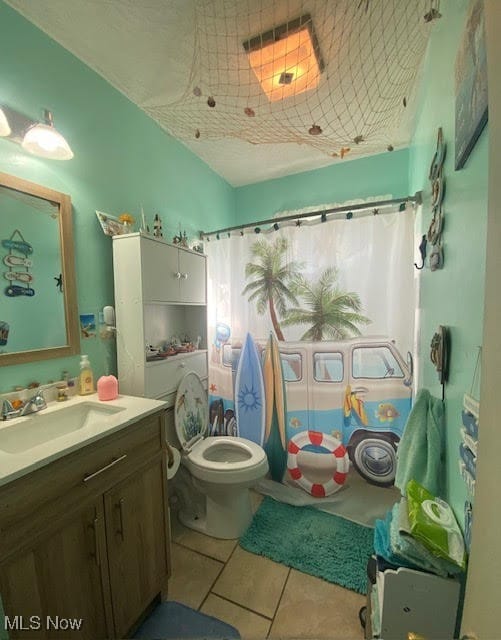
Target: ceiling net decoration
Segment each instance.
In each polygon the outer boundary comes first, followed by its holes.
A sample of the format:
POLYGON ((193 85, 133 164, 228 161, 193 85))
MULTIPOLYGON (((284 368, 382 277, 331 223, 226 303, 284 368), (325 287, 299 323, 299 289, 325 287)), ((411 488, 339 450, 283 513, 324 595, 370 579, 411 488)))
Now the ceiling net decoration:
POLYGON ((333 157, 380 152, 402 142, 398 136, 399 127, 412 110, 408 108, 414 97, 416 81, 433 23, 440 16, 438 0, 287 0, 272 2, 268 0, 197 0, 194 9, 194 54, 184 93, 168 104, 145 107, 147 112, 165 125, 174 136, 186 141, 238 138, 254 144, 285 143, 307 144, 333 157))

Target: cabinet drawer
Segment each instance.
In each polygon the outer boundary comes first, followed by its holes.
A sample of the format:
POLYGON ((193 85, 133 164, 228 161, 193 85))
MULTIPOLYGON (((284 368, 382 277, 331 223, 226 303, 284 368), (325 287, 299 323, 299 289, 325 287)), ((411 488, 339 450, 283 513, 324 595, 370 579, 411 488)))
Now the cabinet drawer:
POLYGON ((145 397, 158 398, 169 393, 177 390, 179 383, 186 373, 192 371, 198 374, 202 379, 207 377, 207 355, 205 351, 201 353, 192 353, 181 356, 176 356, 163 362, 159 362, 147 363, 145 371, 145 397))
POLYGON ((0 488, 0 559, 8 555, 25 540, 31 539, 63 516, 65 512, 107 490, 165 447, 164 440, 165 419, 162 411, 118 432, 105 437, 46 466, 0 488))

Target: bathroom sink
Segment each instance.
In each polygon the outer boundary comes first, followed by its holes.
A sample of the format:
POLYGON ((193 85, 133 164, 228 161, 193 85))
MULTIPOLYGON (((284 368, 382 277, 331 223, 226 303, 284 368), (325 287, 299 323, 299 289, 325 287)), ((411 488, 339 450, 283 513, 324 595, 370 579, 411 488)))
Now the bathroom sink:
POLYGON ((9 423, 0 424, 0 451, 11 454, 19 454, 72 433, 92 428, 94 431, 100 424, 105 425, 109 417, 119 412, 124 411, 124 407, 114 406, 108 406, 91 402, 83 402, 71 407, 65 407, 39 412, 9 423))

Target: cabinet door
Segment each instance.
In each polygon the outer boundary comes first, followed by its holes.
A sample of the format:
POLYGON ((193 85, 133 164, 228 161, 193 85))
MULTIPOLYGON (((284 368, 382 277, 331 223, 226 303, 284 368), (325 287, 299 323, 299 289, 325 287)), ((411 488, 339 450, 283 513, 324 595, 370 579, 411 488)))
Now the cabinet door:
POLYGON ((137 472, 105 494, 105 504, 109 567, 116 636, 120 638, 125 637, 140 615, 157 594, 167 586, 168 566, 168 542, 167 493, 163 454, 158 454, 147 467, 137 472))
POLYGON ((142 239, 141 252, 142 271, 143 301, 176 302, 180 301, 180 283, 181 275, 178 260, 178 256, 179 250, 164 243, 152 240, 142 239))
POLYGON ((97 502, 66 518, 61 527, 49 537, 35 544, 34 548, 4 563, 0 568, 0 586, 9 637, 13 640, 19 638, 69 638, 94 640, 113 637, 108 575, 106 564, 106 542, 102 498, 97 502))
POLYGON ((181 274, 181 297, 183 302, 205 304, 206 302, 206 257, 181 250, 179 250, 179 270, 181 274))

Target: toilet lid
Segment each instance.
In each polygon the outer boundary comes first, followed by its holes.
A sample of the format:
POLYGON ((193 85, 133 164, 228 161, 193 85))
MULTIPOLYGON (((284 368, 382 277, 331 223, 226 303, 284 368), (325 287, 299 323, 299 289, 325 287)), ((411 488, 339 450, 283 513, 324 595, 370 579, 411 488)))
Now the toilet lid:
POLYGON ((209 411, 207 394, 199 377, 195 372, 187 372, 178 385, 174 409, 175 426, 177 435, 182 448, 186 451, 190 451, 192 447, 196 442, 204 437, 209 423, 209 411))

